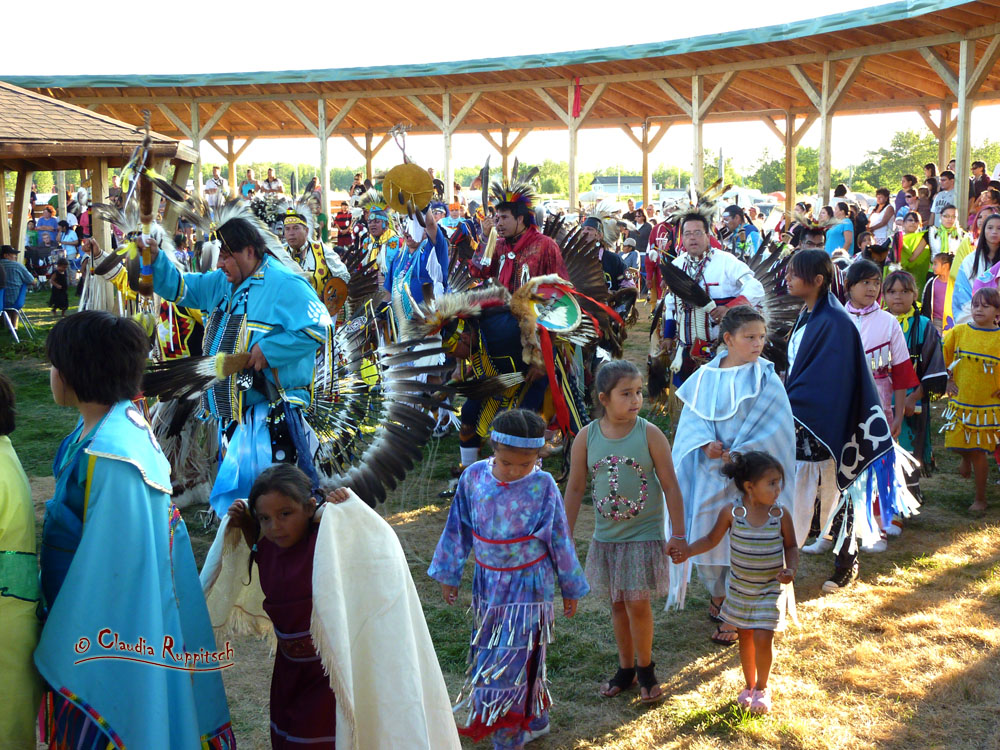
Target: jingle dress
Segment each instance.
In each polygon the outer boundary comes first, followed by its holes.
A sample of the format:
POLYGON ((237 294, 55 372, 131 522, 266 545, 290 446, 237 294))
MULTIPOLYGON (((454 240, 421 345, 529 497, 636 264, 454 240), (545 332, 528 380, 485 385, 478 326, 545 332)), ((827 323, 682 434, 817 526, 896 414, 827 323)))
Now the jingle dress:
POLYGON ((951 369, 958 388, 958 395, 950 400, 943 416, 947 422, 944 427, 946 448, 959 451, 994 451, 1000 441, 1000 400, 993 395, 1000 387, 1000 330, 979 328, 971 324, 960 324, 945 334, 943 349, 945 363, 951 369))
POLYGON ((500 729, 524 730, 534 718, 543 716, 551 702, 545 662, 547 645, 553 641, 553 588, 556 577, 564 599, 579 599, 589 591, 570 536, 562 498, 551 474, 537 469, 524 478, 506 484, 493 476, 493 459, 477 461, 463 472, 443 531, 427 574, 445 585, 459 586, 467 556, 473 551, 476 564, 473 579, 474 626, 470 647, 468 677, 454 709, 460 733, 478 740, 500 729))

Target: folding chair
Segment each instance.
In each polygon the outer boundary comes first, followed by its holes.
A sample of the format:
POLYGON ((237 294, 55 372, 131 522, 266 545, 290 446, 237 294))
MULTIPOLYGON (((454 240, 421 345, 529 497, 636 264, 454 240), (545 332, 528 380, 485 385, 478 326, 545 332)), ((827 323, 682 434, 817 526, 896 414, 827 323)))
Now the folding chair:
POLYGON ((5 289, 0 286, 0 313, 15 341, 15 342, 19 343, 19 337, 11 319, 7 312, 5 297, 5 289))
POLYGON ((26 296, 28 289, 28 284, 22 284, 17 299, 11 308, 17 311, 19 320, 24 323, 25 329, 31 339, 35 338, 36 329, 33 323, 23 309, 26 301, 26 296))

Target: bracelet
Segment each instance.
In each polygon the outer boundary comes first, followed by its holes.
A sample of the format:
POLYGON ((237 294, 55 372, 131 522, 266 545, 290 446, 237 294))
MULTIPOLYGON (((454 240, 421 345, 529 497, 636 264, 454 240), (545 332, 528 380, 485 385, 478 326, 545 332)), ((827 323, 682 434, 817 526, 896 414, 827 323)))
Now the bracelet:
POLYGON ((671 539, 682 540, 686 540, 686 535, 679 535, 681 536, 675 535, 671 535, 671 539))

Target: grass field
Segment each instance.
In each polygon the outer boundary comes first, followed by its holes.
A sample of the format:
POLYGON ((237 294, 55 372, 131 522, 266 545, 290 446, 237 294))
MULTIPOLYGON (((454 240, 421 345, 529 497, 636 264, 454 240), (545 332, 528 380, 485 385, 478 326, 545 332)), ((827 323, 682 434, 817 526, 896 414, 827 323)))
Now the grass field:
MULTIPOLYGON (((829 556, 804 556, 796 584, 800 625, 777 636, 773 680, 775 712, 764 718, 751 717, 733 704, 741 683, 737 650, 711 644, 705 592, 694 580, 685 612, 667 614, 657 605, 654 657, 669 699, 655 708, 640 705, 635 691, 611 700, 599 697, 596 687, 613 672, 617 661, 607 602, 587 596, 574 620, 559 619, 548 662, 554 700, 552 734, 531 744, 539 750, 559 748, 788 748, 926 750, 1000 750, 1000 493, 991 481, 986 517, 971 519, 965 510, 971 500, 971 481, 957 477, 957 461, 938 447, 939 472, 924 482, 926 504, 884 554, 861 556, 861 580, 844 592, 824 596, 819 589, 833 565, 829 556)), ((446 607, 426 570, 449 506, 437 497, 457 456, 457 440, 452 437, 427 445, 423 462, 380 510, 395 529, 405 549, 449 688, 456 694, 464 671, 470 623, 468 579, 457 607, 446 607)), ((37 509, 52 493, 50 463, 58 442, 74 423, 75 415, 50 403, 47 369, 38 344, 11 345, 7 334, 0 334, 2 367, 16 382, 20 408, 14 443, 33 484, 37 509)), ((239 637, 234 642, 238 664, 225 672, 229 703, 240 748, 268 748, 267 700, 271 658, 262 642, 239 637)), ((185 513, 200 561, 212 539, 192 509, 185 513)), ((584 560, 593 526, 592 514, 584 512, 576 531, 577 554, 584 560)), ((37 324, 51 325, 41 293, 28 298, 37 324)), ((637 329, 627 353, 638 362, 645 358, 637 329)), ((385 690, 393 690, 393 675, 383 675, 385 690)))

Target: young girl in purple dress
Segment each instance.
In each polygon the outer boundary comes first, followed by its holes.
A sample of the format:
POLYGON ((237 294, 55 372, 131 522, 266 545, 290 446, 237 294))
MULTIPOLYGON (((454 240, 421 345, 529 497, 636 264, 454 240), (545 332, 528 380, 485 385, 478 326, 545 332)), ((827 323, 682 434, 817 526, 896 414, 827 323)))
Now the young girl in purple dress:
MULTIPOLYGON (((289 464, 276 464, 262 472, 253 485, 247 501, 236 500, 229 509, 230 522, 240 528, 257 564, 261 589, 265 596, 263 607, 273 624, 278 643, 270 690, 270 715, 271 745, 276 750, 304 747, 333 750, 336 736, 336 700, 309 631, 312 611, 312 570, 319 524, 313 522, 317 504, 312 492, 310 479, 298 468, 289 464)), ((349 496, 346 489, 336 489, 326 497, 330 502, 341 502, 349 496)))
POLYGON ((558 577, 565 617, 575 615, 578 599, 590 591, 575 552, 561 496, 553 477, 538 467, 546 423, 534 412, 517 409, 501 413, 491 423, 492 458, 474 463, 461 474, 447 521, 427 574, 441 583, 443 597, 450 606, 456 602, 466 559, 472 551, 476 564, 472 587, 472 605, 475 621, 469 657, 469 676, 455 708, 460 733, 477 741, 492 733, 495 750, 520 750, 525 742, 549 731, 548 708, 551 703, 545 665, 547 645, 551 642, 554 622, 553 587, 558 577))

